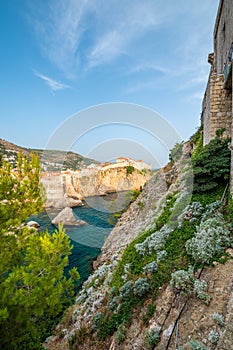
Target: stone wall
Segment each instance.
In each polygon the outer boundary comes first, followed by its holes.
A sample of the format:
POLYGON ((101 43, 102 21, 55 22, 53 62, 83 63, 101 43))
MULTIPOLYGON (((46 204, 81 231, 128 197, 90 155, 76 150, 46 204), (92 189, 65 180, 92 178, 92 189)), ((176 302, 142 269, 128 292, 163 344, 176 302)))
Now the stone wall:
POLYGON ((222 75, 212 74, 209 79, 208 83, 205 97, 203 103, 203 116, 204 138, 204 145, 208 144, 216 135, 216 130, 221 128, 225 128, 224 137, 231 137, 232 117, 232 92, 228 90, 224 89, 224 76, 222 75))
POLYGON ((208 144, 210 140, 210 136, 209 138, 210 132, 210 77, 212 76, 209 76, 209 78, 203 101, 202 104, 202 110, 201 121, 201 125, 203 125, 203 141, 204 145, 208 144))
POLYGON ((204 134, 204 145, 208 144, 215 136, 216 130, 222 128, 227 129, 223 136, 232 137, 232 83, 231 79, 227 82, 231 84, 227 86, 225 81, 224 83, 224 73, 225 67, 231 65, 232 57, 229 56, 233 41, 233 11, 232 0, 220 0, 214 31, 214 53, 209 55, 209 62, 211 65, 211 70, 202 106, 202 115, 201 122, 203 126, 204 134))
POLYGON ((222 74, 224 69, 224 64, 227 62, 229 51, 233 42, 233 11, 232 0, 221 0, 219 6, 215 27, 214 34, 214 41, 215 63, 215 67, 217 74, 222 74))

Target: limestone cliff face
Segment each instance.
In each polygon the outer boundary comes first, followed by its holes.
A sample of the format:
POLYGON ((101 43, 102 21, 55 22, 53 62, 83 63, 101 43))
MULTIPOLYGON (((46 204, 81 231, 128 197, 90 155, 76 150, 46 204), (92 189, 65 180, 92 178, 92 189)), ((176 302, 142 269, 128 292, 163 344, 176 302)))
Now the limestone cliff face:
POLYGON ((73 185, 76 191, 84 197, 92 196, 97 195, 105 195, 103 194, 114 192, 140 189, 146 182, 150 177, 150 173, 143 173, 135 168, 131 175, 127 171, 127 167, 122 167, 112 168, 108 167, 110 168, 96 170, 82 171, 76 175, 73 176, 73 185))
MULTIPOLYGON (((48 350, 66 350, 70 349, 87 350, 144 350, 148 349, 169 350, 188 350, 195 349, 189 345, 189 340, 201 341, 204 345, 199 349, 233 350, 233 305, 233 281, 232 277, 233 265, 233 259, 229 259, 224 265, 215 261, 212 267, 208 266, 196 272, 196 277, 203 279, 208 283, 208 293, 210 297, 209 304, 192 296, 182 295, 167 284, 163 284, 157 292, 156 297, 152 299, 148 298, 134 309, 131 319, 126 325, 123 338, 119 341, 120 332, 116 331, 104 340, 95 337, 93 330, 93 318, 99 315, 106 307, 106 298, 111 294, 111 279, 124 250, 142 231, 154 228, 156 218, 159 216, 166 200, 166 195, 184 191, 183 182, 183 169, 191 151, 191 144, 185 143, 181 160, 172 166, 168 166, 160 170, 146 183, 141 194, 137 199, 122 216, 108 237, 102 249, 102 253, 95 265, 95 269, 93 273, 85 283, 76 300, 75 305, 71 308, 61 324, 59 324, 54 335, 48 339, 45 345, 48 350), (160 341, 151 346, 147 344, 147 333, 155 329, 160 333, 160 341), (224 323, 216 322, 212 316, 217 313, 223 317, 224 323), (148 317, 148 305, 154 305, 154 312, 148 317), (219 338, 210 340, 211 331, 219 338)), ((233 258, 233 250, 228 248, 228 252, 233 258)))
MULTIPOLYGON (((160 215, 162 209, 168 193, 172 193, 176 192, 182 188, 181 178, 183 166, 182 162, 190 152, 190 145, 184 145, 184 154, 181 162, 171 167, 169 166, 158 171, 148 180, 136 201, 132 203, 128 209, 122 216, 106 240, 102 248, 102 252, 98 259, 94 264, 94 272, 84 284, 83 289, 80 293, 80 298, 86 302, 77 303, 70 309, 69 326, 62 324, 58 325, 55 336, 50 337, 45 345, 47 349, 54 350, 69 350, 69 341, 76 332, 84 328, 89 327, 92 317, 101 310, 105 295, 109 293, 109 283, 115 267, 123 252, 126 247, 140 232, 154 227, 156 217, 160 215), (88 286, 92 285, 100 270, 101 278, 105 275, 104 283, 100 285, 96 284, 89 291, 88 286), (62 337, 58 336, 62 333, 62 337)), ((83 350, 122 350, 145 349, 145 337, 143 337, 147 328, 141 320, 137 310, 128 329, 125 342, 118 345, 116 338, 116 334, 108 338, 103 342, 100 341, 93 344, 88 335, 83 337, 83 342, 79 345, 78 349, 83 350)), ((145 313, 146 306, 140 313, 145 313)), ((166 314, 166 310, 166 305, 163 310, 166 314)), ((106 178, 109 179, 109 173, 106 178)), ((123 170, 124 175, 126 170, 123 170)))
POLYGON ((80 171, 70 172, 43 174, 41 181, 46 190, 47 200, 47 206, 63 207, 68 206, 73 206, 82 204, 81 200, 86 197, 98 195, 103 195, 114 192, 141 189, 151 176, 151 170, 145 170, 143 171, 134 167, 130 168, 121 164, 114 164, 102 167, 98 166, 90 169, 84 169, 80 171), (72 205, 69 205, 70 201, 72 205))

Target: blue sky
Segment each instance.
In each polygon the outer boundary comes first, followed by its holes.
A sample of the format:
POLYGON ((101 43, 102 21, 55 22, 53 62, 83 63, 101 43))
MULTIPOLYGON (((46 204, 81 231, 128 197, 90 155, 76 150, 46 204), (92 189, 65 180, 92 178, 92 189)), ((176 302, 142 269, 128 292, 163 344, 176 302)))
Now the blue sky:
MULTIPOLYGON (((92 106, 114 102, 137 104, 156 111, 175 128, 181 139, 186 139, 193 133, 199 124, 202 97, 205 89, 209 71, 207 56, 213 49, 213 30, 219 0, 57 0, 32 1, 28 0, 1 0, 0 5, 0 27, 1 39, 0 74, 1 78, 0 95, 1 132, 0 137, 19 145, 34 148, 44 148, 55 131, 71 116, 92 106)), ((89 154, 88 144, 104 142, 107 134, 107 140, 125 138, 132 132, 119 127, 100 128, 81 139, 71 148, 82 154, 89 154)), ((146 143, 146 136, 143 132, 139 135, 134 128, 131 139, 142 144, 146 143)), ((126 146, 119 155, 128 155, 126 146)), ((81 117, 80 122, 85 122, 81 117)))

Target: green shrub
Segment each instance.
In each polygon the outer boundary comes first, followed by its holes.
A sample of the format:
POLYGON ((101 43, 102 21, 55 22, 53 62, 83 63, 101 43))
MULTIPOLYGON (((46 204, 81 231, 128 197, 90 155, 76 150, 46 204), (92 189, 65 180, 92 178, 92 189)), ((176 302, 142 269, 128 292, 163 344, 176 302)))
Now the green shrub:
POLYGON ((211 330, 209 334, 208 339, 212 344, 216 344, 218 341, 220 336, 218 332, 214 330, 211 330))
POLYGON ((191 158, 193 158, 200 152, 203 147, 203 130, 202 125, 197 131, 190 139, 190 141, 195 147, 194 151, 192 153, 191 158))
POLYGON ((158 344, 160 339, 158 330, 154 328, 150 329, 150 330, 146 332, 146 342, 147 346, 153 347, 157 345, 158 344))
POLYGON ((135 168, 133 166, 129 165, 130 166, 126 166, 126 171, 127 175, 132 174, 134 172, 135 168))
POLYGON ((218 255, 223 253, 227 247, 231 246, 232 242, 231 233, 228 226, 225 222, 222 215, 215 214, 215 216, 204 221, 198 227, 194 237, 186 242, 186 249, 188 254, 192 256, 192 257, 196 263, 210 263, 211 259, 218 255))
POLYGON ((116 334, 116 340, 118 344, 119 344, 125 340, 126 336, 126 332, 127 330, 125 324, 121 324, 118 328, 116 334))
POLYGON ((150 303, 151 304, 148 304, 146 313, 143 315, 142 319, 145 324, 148 324, 149 319, 154 315, 156 308, 156 306, 155 305, 150 303))
POLYGON ((209 350, 202 342, 194 340, 190 340, 192 341, 189 341, 189 345, 190 345, 192 350, 209 350))
POLYGON ((137 204, 140 210, 142 210, 145 206, 146 205, 142 202, 140 201, 139 200, 137 204))
POLYGON ((223 326, 225 325, 225 321, 223 315, 218 313, 214 313, 213 315, 213 319, 217 322, 218 325, 223 326))
POLYGON ((205 293, 208 287, 207 283, 203 280, 195 279, 194 274, 194 268, 190 266, 188 270, 179 270, 174 272, 171 276, 172 278, 170 282, 171 287, 175 288, 184 293, 190 295, 196 295, 200 300, 204 300, 205 302, 209 302, 209 294, 205 293))
POLYGON ((184 143, 183 141, 180 143, 176 143, 174 147, 170 150, 169 157, 170 162, 174 162, 180 159, 182 155, 182 151, 184 143))
POLYGON ((193 186, 194 193, 201 193, 212 190, 220 185, 225 184, 229 181, 230 175, 230 151, 228 146, 230 139, 221 139, 217 137, 215 139, 211 140, 209 144, 202 148, 192 159, 193 170, 194 180, 194 188, 193 186))
POLYGON ((146 278, 139 278, 139 279, 135 281, 133 288, 133 292, 135 296, 137 296, 141 297, 145 295, 149 290, 150 289, 150 285, 148 279, 146 278))

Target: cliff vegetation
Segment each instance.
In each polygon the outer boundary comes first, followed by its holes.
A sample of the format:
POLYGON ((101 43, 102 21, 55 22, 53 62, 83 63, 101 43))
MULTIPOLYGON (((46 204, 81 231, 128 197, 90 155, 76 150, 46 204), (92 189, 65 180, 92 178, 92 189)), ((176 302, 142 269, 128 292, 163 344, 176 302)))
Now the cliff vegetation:
POLYGON ((200 130, 187 142, 177 146, 171 151, 170 162, 167 166, 156 173, 148 182, 136 200, 122 216, 105 243, 101 256, 95 265, 95 271, 84 284, 83 288, 77 297, 74 305, 67 310, 54 335, 47 340, 45 347, 49 349, 71 349, 75 350, 98 349, 142 349, 232 349, 233 345, 230 335, 233 315, 232 307, 233 287, 229 271, 233 268, 232 255, 232 215, 233 211, 232 200, 229 193, 230 161, 229 139, 223 139, 220 132, 207 146, 202 147, 202 130, 200 130))

